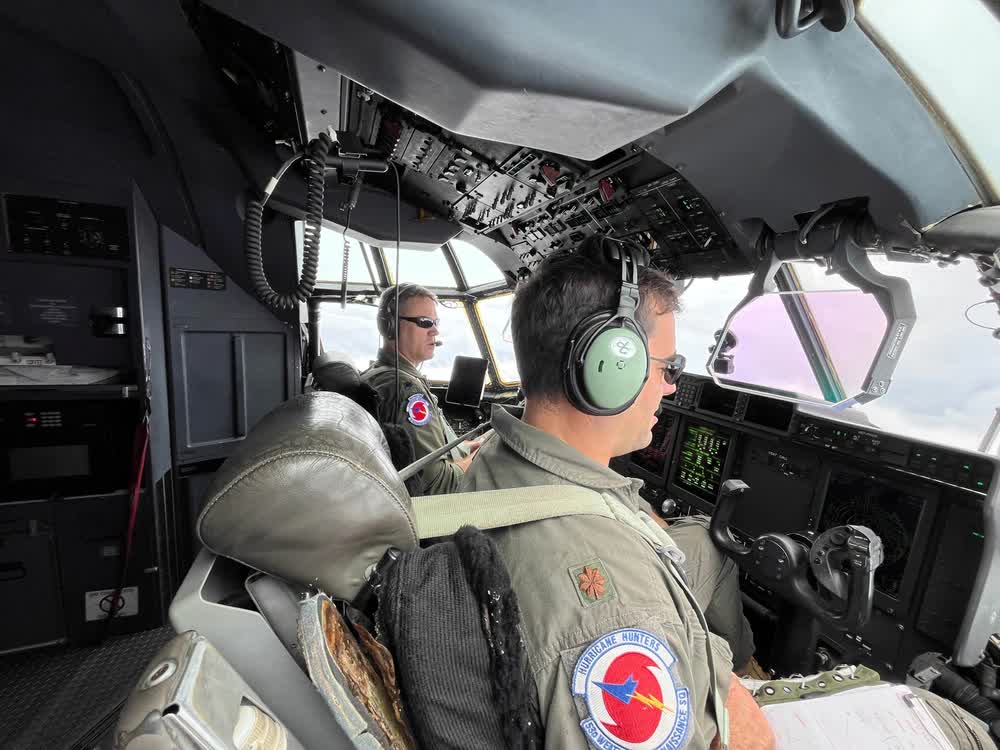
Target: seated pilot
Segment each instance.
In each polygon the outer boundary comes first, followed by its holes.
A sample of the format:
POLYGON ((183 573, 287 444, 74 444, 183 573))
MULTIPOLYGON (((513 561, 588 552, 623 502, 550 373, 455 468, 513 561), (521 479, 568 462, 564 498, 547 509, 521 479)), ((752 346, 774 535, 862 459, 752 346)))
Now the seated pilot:
MULTIPOLYGON (((482 444, 461 484, 466 491, 558 484, 582 485, 620 503, 619 519, 576 514, 490 531, 506 563, 521 609, 524 640, 536 688, 547 748, 609 747, 704 748, 720 746, 722 703, 728 708, 731 748, 773 748, 774 735, 757 704, 732 671, 752 656, 753 639, 742 611, 735 564, 713 546, 703 524, 686 520, 669 526, 665 543, 655 548, 634 524, 654 524, 638 492, 642 481, 623 477, 607 467, 611 458, 648 445, 662 397, 672 393, 684 363, 676 351, 674 314, 679 304, 671 279, 646 266, 643 249, 608 239, 591 238, 575 253, 548 256, 516 293, 512 311, 513 342, 526 398, 523 412, 494 407, 493 436, 482 444)), ((937 720, 956 747, 973 746, 967 736, 937 720)))
MULTIPOLYGON (((457 438, 444 416, 426 380, 418 369, 422 363, 434 357, 438 336, 437 297, 422 286, 403 283, 398 288, 399 321, 398 340, 395 332, 397 295, 397 287, 390 287, 383 292, 378 309, 377 325, 384 342, 373 365, 361 375, 361 380, 377 390, 380 402, 378 418, 380 422, 400 425, 408 432, 412 440, 415 460, 427 455, 457 438), (399 370, 397 391, 397 353, 399 370)), ((456 491, 479 443, 466 442, 420 472, 422 494, 444 494, 456 491)))

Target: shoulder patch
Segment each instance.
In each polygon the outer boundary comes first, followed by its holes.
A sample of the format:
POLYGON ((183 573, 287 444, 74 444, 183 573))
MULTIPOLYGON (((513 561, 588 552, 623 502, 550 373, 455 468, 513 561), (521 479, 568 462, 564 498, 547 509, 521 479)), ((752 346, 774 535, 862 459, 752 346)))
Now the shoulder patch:
POLYGON ((426 397, 421 393, 417 393, 410 396, 407 401, 406 407, 407 417, 410 422, 417 426, 423 426, 427 424, 431 421, 433 414, 426 397))
POLYGON ((586 703, 587 715, 580 725, 592 746, 604 750, 680 750, 687 741, 691 723, 690 692, 676 680, 670 670, 677 659, 668 645, 660 638, 645 630, 630 628, 611 632, 594 641, 580 656, 573 673, 572 692, 586 703))
POLYGON ((569 567, 569 574, 581 603, 585 607, 616 598, 616 592, 612 581, 603 562, 597 557, 580 565, 569 567))

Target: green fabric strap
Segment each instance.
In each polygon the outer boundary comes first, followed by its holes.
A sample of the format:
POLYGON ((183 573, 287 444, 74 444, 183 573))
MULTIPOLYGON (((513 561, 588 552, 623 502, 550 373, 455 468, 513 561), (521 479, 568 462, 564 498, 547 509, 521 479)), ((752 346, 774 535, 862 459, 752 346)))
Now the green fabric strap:
POLYGON ((546 519, 571 515, 595 515, 611 518, 615 517, 604 498, 595 491, 572 485, 545 485, 540 486, 416 497, 412 502, 419 538, 423 540, 451 536, 464 525, 471 525, 483 530, 507 527, 546 519))

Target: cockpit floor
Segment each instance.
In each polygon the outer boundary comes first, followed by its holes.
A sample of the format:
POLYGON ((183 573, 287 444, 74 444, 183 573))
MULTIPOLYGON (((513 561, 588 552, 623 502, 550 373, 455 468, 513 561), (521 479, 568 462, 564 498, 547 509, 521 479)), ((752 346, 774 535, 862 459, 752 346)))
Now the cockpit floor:
POLYGON ((0 657, 0 747, 9 750, 90 750, 95 747, 99 738, 107 735, 122 705, 137 681, 143 669, 157 652, 174 634, 171 628, 166 627, 139 633, 115 637, 98 646, 73 648, 62 647, 0 657))

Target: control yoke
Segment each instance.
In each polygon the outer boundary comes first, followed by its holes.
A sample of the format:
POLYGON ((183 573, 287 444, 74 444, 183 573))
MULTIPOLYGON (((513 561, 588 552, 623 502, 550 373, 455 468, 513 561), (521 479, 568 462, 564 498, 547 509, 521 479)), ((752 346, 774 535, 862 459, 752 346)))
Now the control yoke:
POLYGON ((870 619, 874 588, 874 573, 883 560, 883 550, 880 538, 869 528, 856 525, 844 525, 831 528, 815 539, 809 547, 787 535, 778 533, 763 533, 748 545, 735 540, 730 529, 730 520, 740 498, 749 488, 742 480, 731 479, 725 482, 710 525, 710 533, 713 543, 756 579, 792 604, 802 608, 814 617, 839 629, 857 631, 870 619), (811 570, 818 586, 813 585, 808 574, 811 570))

